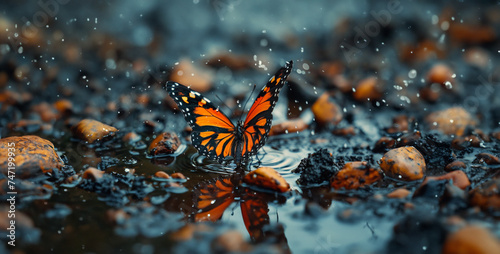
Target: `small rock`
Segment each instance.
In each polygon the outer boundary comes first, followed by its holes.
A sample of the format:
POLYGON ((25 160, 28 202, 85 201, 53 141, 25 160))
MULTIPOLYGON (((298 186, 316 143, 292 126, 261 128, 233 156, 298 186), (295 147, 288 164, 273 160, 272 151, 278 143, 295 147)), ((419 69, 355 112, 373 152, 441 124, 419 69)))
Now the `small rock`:
POLYGON ((460 107, 454 107, 435 112, 430 114, 426 117, 426 121, 428 125, 431 129, 436 129, 447 135, 453 135, 460 136, 464 135, 466 128, 475 126, 476 122, 473 117, 464 108, 460 107))
POLYGON ((137 142, 141 140, 141 136, 134 132, 130 132, 126 134, 125 134, 122 139, 124 142, 129 144, 137 142))
POLYGON ((437 180, 449 180, 451 179, 454 185, 463 190, 467 188, 471 184, 468 177, 467 176, 463 171, 459 170, 455 171, 453 171, 441 176, 430 176, 426 177, 426 178, 422 184, 423 185, 427 184, 428 181, 437 180))
POLYGON ((449 33, 452 40, 469 44, 482 44, 495 41, 497 36, 494 28, 486 25, 476 25, 457 22, 450 22, 449 33))
POLYGON ((464 60, 468 63, 472 65, 474 65, 481 68, 486 68, 491 58, 486 50, 483 49, 479 47, 475 47, 467 50, 464 55, 464 60))
POLYGON ((374 101, 378 100, 382 98, 382 93, 378 81, 377 77, 373 76, 364 79, 359 82, 355 89, 355 91, 353 94, 354 99, 361 102, 365 102, 368 100, 374 100, 374 101))
POLYGON ((319 125, 324 126, 330 124, 338 124, 342 120, 343 116, 341 111, 339 107, 336 103, 332 101, 328 93, 324 93, 318 98, 311 108, 314 115, 316 121, 319 125))
POLYGON ((164 132, 156 137, 149 146, 149 154, 155 156, 170 154, 173 154, 178 149, 181 144, 181 142, 177 134, 169 132, 164 132))
POLYGON ((400 115, 393 118, 393 125, 386 130, 388 134, 389 133, 395 133, 407 131, 409 127, 409 121, 407 116, 405 115, 400 115))
POLYGON ((446 165, 447 166, 443 169, 447 172, 450 172, 458 170, 466 169, 466 164, 464 162, 456 160, 446 165))
POLYGON ((349 127, 335 129, 331 132, 335 135, 342 136, 355 136, 356 134, 356 130, 354 126, 349 126, 349 127))
POLYGON ((44 122, 52 122, 58 119, 59 117, 59 115, 53 107, 49 104, 45 102, 42 102, 42 103, 35 105, 32 107, 32 111, 35 112, 40 115, 41 120, 44 122))
POLYGON ((393 149, 384 154, 380 161, 380 166, 387 176, 395 179, 407 181, 412 181, 422 179, 424 176, 426 168, 426 164, 424 158, 420 152, 415 148, 410 146, 408 147, 402 147, 393 149))
POLYGON ((496 131, 492 133, 491 132, 491 136, 497 140, 500 140, 500 131, 496 131))
POLYGON ((245 241, 242 235, 239 231, 235 230, 228 230, 213 240, 212 245, 213 251, 216 253, 228 253, 241 252, 245 252, 249 250, 251 246, 245 241))
POLYGON ((172 178, 177 179, 186 179, 186 178, 182 173, 178 172, 174 173, 171 175, 172 178))
POLYGON ((356 189, 364 186, 369 185, 382 179, 381 173, 375 169, 369 166, 367 162, 357 161, 355 162, 350 162, 346 163, 343 167, 331 180, 331 187, 335 189, 339 189, 343 188, 347 190, 356 189))
POLYGON ((169 179, 171 178, 166 172, 162 171, 158 171, 153 175, 158 178, 169 179))
POLYGON ((171 234, 171 238, 176 241, 186 241, 192 239, 196 232, 204 232, 209 231, 212 229, 206 224, 194 224, 190 223, 185 225, 176 231, 171 234))
POLYGON ((448 235, 445 242, 441 253, 448 254, 485 253, 483 254, 490 253, 500 253, 500 244, 498 240, 491 232, 484 228, 478 226, 472 225, 468 225, 455 232, 448 235))
POLYGON ((277 171, 272 168, 268 167, 261 167, 257 169, 252 171, 246 175, 243 180, 246 183, 250 185, 267 189, 283 193, 290 190, 290 185, 286 181, 277 171))
POLYGON ((299 132, 304 130, 308 128, 308 126, 304 121, 303 119, 299 118, 298 119, 290 120, 281 123, 276 125, 273 125, 270 130, 269 135, 270 136, 284 134, 284 133, 299 132))
POLYGON ((496 165, 500 164, 500 162, 499 158, 491 154, 487 153, 481 153, 476 155, 476 161, 479 163, 485 163, 488 165, 496 165))
POLYGON ((107 125, 95 120, 89 119, 82 119, 79 123, 72 127, 72 130, 74 137, 92 143, 103 140, 103 139, 114 136, 118 130, 114 127, 107 125))
POLYGON ((149 94, 142 93, 144 94, 141 94, 137 95, 136 100, 137 103, 143 105, 143 106, 147 106, 149 103, 150 99, 148 95, 149 94))
POLYGON ((101 180, 104 174, 104 171, 102 171, 96 168, 92 167, 91 167, 84 171, 84 172, 82 176, 83 179, 90 179, 96 181, 101 180))
POLYGON ((434 102, 438 101, 441 95, 441 89, 440 85, 436 83, 432 83, 420 89, 419 93, 421 98, 426 101, 434 103, 434 102))
POLYGON ((28 136, 11 137, 0 139, 0 166, 0 170, 5 176, 9 176, 8 171, 9 167, 15 167, 15 176, 23 179, 36 176, 40 173, 52 173, 54 169, 60 170, 65 164, 57 154, 52 143, 45 139, 35 136, 28 135, 28 136))
POLYGON ((214 78, 214 74, 212 70, 201 66, 196 65, 191 61, 187 59, 182 59, 179 64, 175 66, 170 76, 170 80, 188 86, 193 90, 202 93, 207 92, 212 87, 212 83, 214 78))
POLYGON ((221 53, 222 54, 217 54, 213 56, 209 59, 207 60, 207 64, 214 67, 225 67, 229 68, 233 70, 240 70, 247 69, 253 66, 254 65, 250 62, 248 57, 243 55, 237 55, 233 54, 221 53))
POLYGON ((385 152, 390 149, 394 147, 395 147, 396 141, 395 139, 388 137, 381 137, 375 144, 373 150, 375 152, 385 152))
POLYGON ((401 199, 406 198, 411 192, 408 190, 404 188, 399 188, 395 190, 388 194, 387 195, 388 198, 392 198, 401 199))
POLYGON ((65 116, 69 115, 72 112, 73 106, 72 102, 66 99, 60 99, 53 104, 53 107, 61 114, 65 116))
POLYGON ((8 123, 7 126, 10 130, 31 133, 35 132, 40 131, 50 132, 53 128, 52 124, 44 123, 43 122, 39 120, 34 120, 22 119, 15 123, 8 123))
POLYGON ((469 201, 472 206, 476 206, 480 207, 483 211, 492 211, 498 213, 500 210, 500 178, 496 178, 488 181, 478 186, 470 192, 469 201))
POLYGON ((435 64, 429 71, 427 74, 427 81, 430 83, 434 83, 441 84, 443 87, 447 82, 451 83, 454 83, 453 74, 453 72, 450 67, 444 64, 438 63, 440 64, 435 64))

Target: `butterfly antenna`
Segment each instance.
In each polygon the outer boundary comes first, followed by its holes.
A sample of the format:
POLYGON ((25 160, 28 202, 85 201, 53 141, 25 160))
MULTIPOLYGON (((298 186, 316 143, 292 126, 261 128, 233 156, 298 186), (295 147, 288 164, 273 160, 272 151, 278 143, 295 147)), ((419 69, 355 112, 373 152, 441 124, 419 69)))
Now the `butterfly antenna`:
MULTIPOLYGON (((249 100, 252 96, 256 88, 256 84, 254 84, 252 91, 249 97, 248 96, 244 104, 243 109, 244 111, 246 107, 246 106, 249 101, 249 100)), ((239 121, 241 121, 241 118, 243 115, 244 114, 240 115, 240 117, 239 121)))
POLYGON ((216 98, 220 101, 222 105, 228 109, 228 111, 232 111, 231 110, 227 104, 225 104, 225 102, 217 95, 216 94, 216 98))

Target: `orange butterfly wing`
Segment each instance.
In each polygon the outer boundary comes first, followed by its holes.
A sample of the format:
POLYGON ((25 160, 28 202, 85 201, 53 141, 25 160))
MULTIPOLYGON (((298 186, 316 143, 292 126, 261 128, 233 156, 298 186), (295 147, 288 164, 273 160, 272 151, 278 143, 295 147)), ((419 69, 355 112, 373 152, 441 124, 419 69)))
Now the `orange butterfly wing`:
POLYGON ((254 154, 264 145, 272 123, 272 112, 278 100, 279 93, 292 69, 293 63, 292 61, 286 63, 286 66, 277 71, 275 75, 269 80, 265 87, 261 90, 252 106, 248 112, 243 125, 244 130, 243 135, 243 140, 241 150, 241 156, 245 159, 254 154))
POLYGON ((264 226, 270 223, 268 212, 269 211, 267 201, 257 195, 252 191, 247 190, 243 200, 240 202, 240 206, 244 223, 246 227, 248 232, 252 239, 258 242, 262 240, 264 236, 263 229, 264 226))
POLYGON ((166 85, 168 93, 175 101, 181 110, 186 120, 193 129, 191 134, 193 146, 203 155, 207 156, 209 159, 216 160, 220 162, 226 157, 230 156, 234 156, 236 150, 235 137, 235 127, 229 118, 211 103, 210 100, 204 97, 199 93, 187 87, 177 83, 168 81, 166 85))
POLYGON ((198 186, 195 191, 196 195, 195 202, 197 210, 195 216, 195 221, 210 221, 215 222, 221 218, 225 210, 234 200, 235 195, 233 189, 234 191, 234 186, 230 178, 221 178, 214 181, 207 183, 203 183, 198 186))

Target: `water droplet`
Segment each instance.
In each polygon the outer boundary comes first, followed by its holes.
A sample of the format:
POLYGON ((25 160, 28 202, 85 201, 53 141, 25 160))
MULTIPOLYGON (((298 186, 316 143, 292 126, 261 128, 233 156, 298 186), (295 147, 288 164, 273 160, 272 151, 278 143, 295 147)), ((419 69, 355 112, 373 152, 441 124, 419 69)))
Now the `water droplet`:
POLYGON ((452 83, 448 81, 445 82, 445 87, 448 89, 452 89, 453 87, 452 83))
POLYGON ((417 74, 417 71, 414 69, 413 69, 409 71, 408 76, 411 80, 412 79, 416 78, 417 74))
POLYGON ((268 43, 267 39, 264 39, 264 38, 260 40, 260 45, 261 47, 265 47, 269 44, 268 43))

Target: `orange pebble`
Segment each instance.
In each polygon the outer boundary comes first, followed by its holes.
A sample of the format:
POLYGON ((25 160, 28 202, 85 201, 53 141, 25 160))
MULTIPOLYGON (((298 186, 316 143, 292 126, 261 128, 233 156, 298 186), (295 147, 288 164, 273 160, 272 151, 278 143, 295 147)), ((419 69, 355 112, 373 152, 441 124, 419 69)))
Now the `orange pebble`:
POLYGON ((422 179, 424 176, 426 168, 426 164, 424 159, 421 153, 415 148, 411 146, 406 147, 402 147, 393 149, 384 154, 380 161, 380 166, 387 176, 397 179, 408 181, 412 181, 422 179))
POLYGON ((254 186, 272 190, 283 193, 290 190, 290 185, 286 181, 277 171, 272 168, 268 167, 261 167, 252 171, 245 176, 243 181, 248 184, 254 186))

